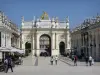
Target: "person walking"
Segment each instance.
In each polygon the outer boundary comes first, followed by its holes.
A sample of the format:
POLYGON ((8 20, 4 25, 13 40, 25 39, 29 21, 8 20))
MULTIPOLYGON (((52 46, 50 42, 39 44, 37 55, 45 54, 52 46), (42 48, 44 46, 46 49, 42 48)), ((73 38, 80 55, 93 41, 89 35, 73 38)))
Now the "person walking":
POLYGON ((77 59, 78 59, 76 55, 74 57, 74 66, 77 66, 77 59))
POLYGON ((5 72, 7 73, 9 69, 10 67, 12 72, 13 72, 12 64, 12 60, 11 57, 8 57, 7 60, 7 66, 5 72))
POLYGON ((36 58, 35 56, 36 60, 35 61, 35 66, 38 66, 38 56, 36 54, 36 58))
POLYGON ((23 61, 22 59, 23 58, 19 56, 19 64, 21 65, 23 61))
POLYGON ((8 65, 7 66, 8 62, 7 58, 5 58, 4 63, 4 71, 6 72, 7 67, 8 65))
POLYGON ((89 56, 89 61, 90 67, 92 64, 92 58, 93 57, 89 56))
POLYGON ((89 58, 87 55, 85 59, 86 63, 86 66, 88 66, 89 58))
POLYGON ((53 56, 51 56, 50 63, 51 61, 51 65, 53 65, 53 56))
POLYGON ((92 65, 94 65, 94 59, 92 57, 92 65))
POLYGON ((58 56, 56 54, 55 58, 55 62, 57 66, 57 64, 58 56))

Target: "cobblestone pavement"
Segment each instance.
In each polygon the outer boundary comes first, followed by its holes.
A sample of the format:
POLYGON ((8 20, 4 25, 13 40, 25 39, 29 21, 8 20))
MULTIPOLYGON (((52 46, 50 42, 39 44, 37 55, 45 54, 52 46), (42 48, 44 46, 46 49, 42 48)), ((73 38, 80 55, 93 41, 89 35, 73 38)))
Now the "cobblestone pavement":
POLYGON ((43 57, 39 57, 38 60, 38 65, 35 65, 37 59, 34 57, 30 56, 28 57, 23 59, 24 63, 23 61, 23 65, 19 65, 14 68, 14 72, 12 73, 9 69, 9 72, 7 74, 3 72, 0 72, 0 75, 100 75, 100 66, 90 66, 92 67, 88 66, 71 66, 59 60, 58 63, 58 65, 54 65, 56 64, 52 65, 54 66, 50 65, 50 57, 45 57, 47 58, 43 57))

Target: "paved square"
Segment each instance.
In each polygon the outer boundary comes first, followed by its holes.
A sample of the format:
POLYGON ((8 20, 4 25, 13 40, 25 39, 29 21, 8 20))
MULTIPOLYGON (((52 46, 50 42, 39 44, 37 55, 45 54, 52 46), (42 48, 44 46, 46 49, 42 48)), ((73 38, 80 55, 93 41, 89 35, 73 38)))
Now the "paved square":
MULTIPOLYGON (((23 59, 24 61, 23 65, 19 65, 14 68, 14 72, 12 73, 9 69, 9 73, 8 71, 7 75, 100 75, 100 66, 93 66, 89 67, 91 66, 86 66, 82 65, 81 67, 81 65, 77 66, 71 66, 63 62, 59 61, 58 60, 58 65, 54 65, 56 64, 52 65, 54 66, 50 65, 50 58, 49 57, 43 58, 45 57, 39 57, 38 60, 38 66, 33 65, 35 64, 35 58, 34 56, 33 58, 34 60, 30 60, 32 59, 29 55, 29 57, 23 59)), ((4 75, 7 73, 1 72, 0 71, 0 75, 4 75)))

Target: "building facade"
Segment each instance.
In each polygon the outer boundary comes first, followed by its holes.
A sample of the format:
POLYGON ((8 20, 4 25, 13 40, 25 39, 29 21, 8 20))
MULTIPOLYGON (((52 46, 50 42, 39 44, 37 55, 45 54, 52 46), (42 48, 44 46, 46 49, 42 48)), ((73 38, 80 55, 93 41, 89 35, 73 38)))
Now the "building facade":
MULTIPOLYGON (((16 24, 15 24, 10 20, 9 20, 5 14, 1 11, 0 12, 0 46, 1 50, 3 48, 9 48, 13 47, 20 48, 20 32, 16 24)), ((2 53, 1 51, 0 54, 1 57, 0 58, 2 58, 2 53)))
POLYGON ((50 57, 52 55, 57 55, 62 54, 67 52, 67 49, 70 49, 71 45, 70 40, 69 23, 68 17, 65 21, 59 21, 59 19, 57 17, 55 18, 50 19, 50 18, 46 12, 44 12, 40 18, 35 18, 34 16, 34 19, 30 21, 25 21, 23 16, 22 18, 22 49, 27 49, 26 44, 27 46, 27 44, 31 46, 28 46, 28 49, 31 49, 33 55, 35 55, 35 54, 39 56, 41 53, 41 52, 45 51, 49 53, 50 57))
POLYGON ((97 15, 97 16, 90 19, 85 20, 82 24, 74 29, 71 34, 71 39, 72 37, 71 42, 72 46, 71 46, 74 50, 75 52, 76 50, 77 54, 83 56, 83 57, 88 56, 92 56, 95 60, 96 61, 100 61, 100 16, 97 15))

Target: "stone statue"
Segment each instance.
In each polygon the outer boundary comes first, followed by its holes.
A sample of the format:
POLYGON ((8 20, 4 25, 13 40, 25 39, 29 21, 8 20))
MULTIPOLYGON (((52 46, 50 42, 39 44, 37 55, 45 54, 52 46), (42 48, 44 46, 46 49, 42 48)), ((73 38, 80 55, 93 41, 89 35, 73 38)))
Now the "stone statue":
POLYGON ((22 27, 24 24, 24 16, 22 16, 22 27))
POLYGON ((42 20, 48 20, 49 18, 47 13, 43 11, 43 13, 41 17, 42 20))
POLYGON ((22 16, 22 23, 24 20, 24 16, 22 16))
POLYGON ((69 23, 69 17, 67 15, 66 19, 66 22, 69 23))
POLYGON ((0 10, 0 20, 2 20, 2 14, 0 10))
POLYGON ((56 17, 56 22, 58 22, 58 17, 56 17))
POLYGON ((55 20, 53 16, 52 19, 53 23, 55 20))

